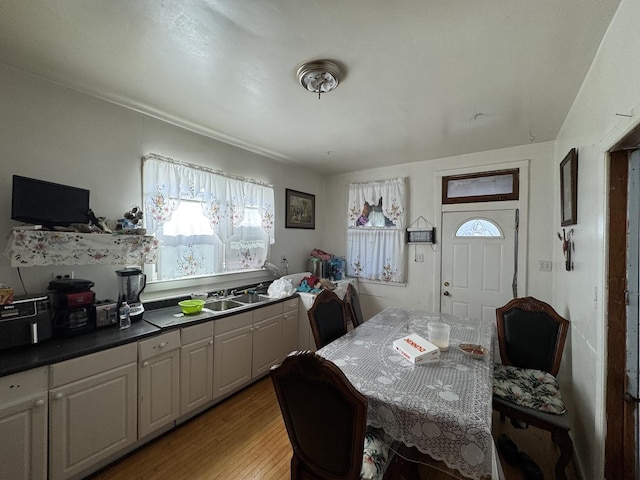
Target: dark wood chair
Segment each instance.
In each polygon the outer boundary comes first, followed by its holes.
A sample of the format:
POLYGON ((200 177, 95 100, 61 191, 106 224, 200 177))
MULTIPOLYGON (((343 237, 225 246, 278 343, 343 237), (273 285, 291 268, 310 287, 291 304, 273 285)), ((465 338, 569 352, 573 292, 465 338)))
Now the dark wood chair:
POLYGON ((333 292, 329 290, 324 290, 317 295, 312 306, 308 311, 308 315, 317 350, 343 335, 347 332, 346 311, 343 301, 333 292))
POLYGON ((344 300, 347 313, 349 317, 354 328, 360 325, 364 322, 364 318, 362 312, 358 292, 351 282, 347 287, 347 289, 344 300))
MULTIPOLYGON (((555 377, 559 370, 570 321, 563 318, 548 304, 532 297, 514 299, 504 306, 496 309, 498 339, 502 364, 525 369, 533 369, 547 372, 555 377)), ((550 432, 553 440, 559 448, 561 453, 555 467, 556 479, 566 479, 565 468, 573 456, 573 445, 569 435, 570 423, 566 412, 559 414, 544 412, 534 408, 528 408, 509 401, 494 394, 493 399, 493 409, 499 412, 501 420, 506 416, 515 421, 540 428, 550 432)))
MULTIPOLYGON (((360 480, 366 431, 367 398, 356 390, 343 373, 336 365, 313 352, 295 352, 284 360, 281 365, 271 368, 271 377, 293 451, 291 462, 291 480, 309 479, 328 480, 360 480)), ((381 468, 382 474, 375 478, 389 478, 399 467, 396 460, 387 458, 381 468)))

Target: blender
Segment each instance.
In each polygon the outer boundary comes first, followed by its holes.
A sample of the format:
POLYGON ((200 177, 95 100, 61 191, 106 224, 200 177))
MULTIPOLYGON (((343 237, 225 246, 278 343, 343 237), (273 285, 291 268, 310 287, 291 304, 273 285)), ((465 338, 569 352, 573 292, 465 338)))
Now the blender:
POLYGON ((142 303, 139 297, 146 285, 146 275, 138 268, 126 268, 115 272, 118 277, 119 289, 119 293, 117 307, 119 313, 122 302, 126 301, 130 307, 130 317, 132 322, 142 319, 144 308, 142 303))

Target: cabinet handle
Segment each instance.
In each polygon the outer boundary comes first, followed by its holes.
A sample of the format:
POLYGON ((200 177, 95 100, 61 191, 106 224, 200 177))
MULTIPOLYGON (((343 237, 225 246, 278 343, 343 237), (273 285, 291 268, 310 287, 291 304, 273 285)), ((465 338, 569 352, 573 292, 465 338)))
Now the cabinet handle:
POLYGON ((161 342, 159 345, 160 348, 162 348, 166 346, 167 344, 167 342, 161 342))
POLYGON ((39 407, 43 406, 45 402, 43 401, 45 400, 40 399, 36 401, 34 405, 35 407, 39 407))
POLYGON ((150 362, 147 361, 143 362, 142 366, 145 367, 146 367, 150 364, 148 363, 150 362))
POLYGON ((57 400, 61 399, 63 398, 63 394, 59 392, 54 395, 54 399, 57 400))
POLYGON ((214 343, 213 340, 210 340, 209 343, 210 345, 214 343))

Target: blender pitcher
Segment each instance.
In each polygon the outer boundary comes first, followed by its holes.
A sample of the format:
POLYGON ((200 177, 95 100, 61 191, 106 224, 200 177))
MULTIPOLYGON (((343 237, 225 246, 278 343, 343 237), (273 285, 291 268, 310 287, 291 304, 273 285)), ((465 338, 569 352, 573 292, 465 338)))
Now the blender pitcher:
POLYGON ((142 319, 144 308, 142 303, 139 297, 146 285, 146 275, 138 268, 126 268, 115 272, 118 277, 118 283, 119 289, 118 302, 117 306, 119 312, 121 304, 125 301, 128 303, 131 309, 130 316, 132 322, 142 319))

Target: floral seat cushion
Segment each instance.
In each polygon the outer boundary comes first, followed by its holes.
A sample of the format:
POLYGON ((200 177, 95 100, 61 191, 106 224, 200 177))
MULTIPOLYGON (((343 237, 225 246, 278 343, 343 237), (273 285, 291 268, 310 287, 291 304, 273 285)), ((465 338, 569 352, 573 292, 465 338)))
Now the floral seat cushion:
POLYGON ((561 397, 558 383, 555 377, 549 373, 543 371, 496 364, 494 370, 493 394, 500 398, 524 407, 537 410, 546 413, 562 415, 566 410, 564 402, 561 397))
POLYGON ((364 443, 363 459, 360 478, 368 480, 377 480, 382 479, 389 459, 389 448, 379 433, 374 430, 367 430, 364 443))

